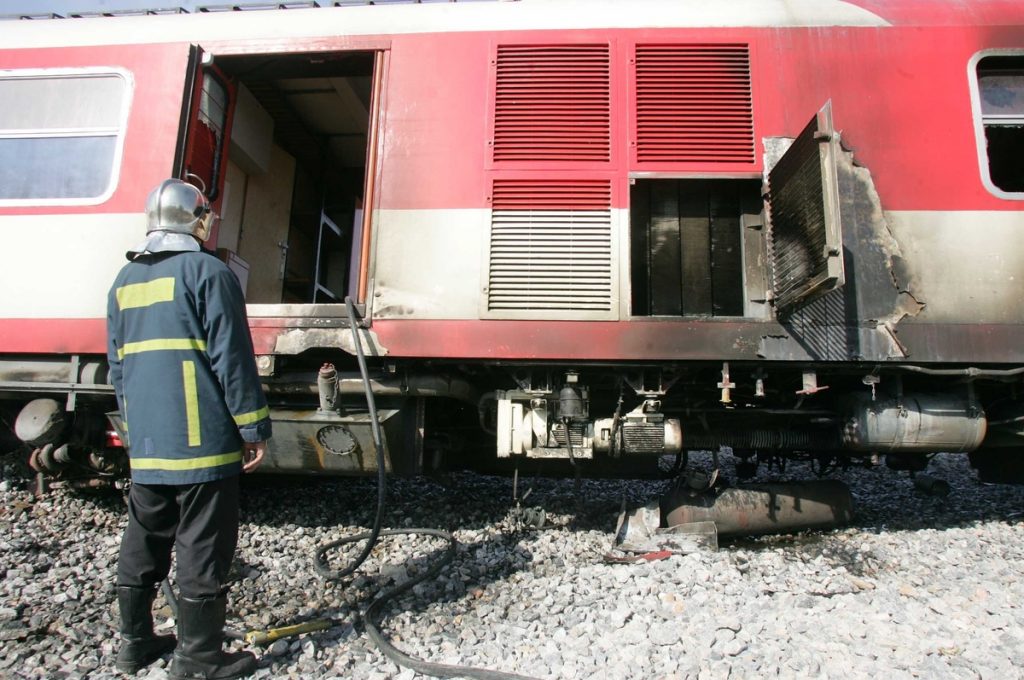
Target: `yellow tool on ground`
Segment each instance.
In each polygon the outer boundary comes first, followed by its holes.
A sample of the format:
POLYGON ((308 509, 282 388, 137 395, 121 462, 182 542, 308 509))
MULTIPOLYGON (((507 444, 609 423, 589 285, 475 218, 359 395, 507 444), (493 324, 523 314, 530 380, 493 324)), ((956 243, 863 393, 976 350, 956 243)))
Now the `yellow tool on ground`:
POLYGON ((251 630, 244 635, 244 640, 247 644, 254 645, 265 645, 282 638, 288 637, 310 632, 325 630, 332 627, 333 623, 328 620, 316 620, 264 631, 251 630))

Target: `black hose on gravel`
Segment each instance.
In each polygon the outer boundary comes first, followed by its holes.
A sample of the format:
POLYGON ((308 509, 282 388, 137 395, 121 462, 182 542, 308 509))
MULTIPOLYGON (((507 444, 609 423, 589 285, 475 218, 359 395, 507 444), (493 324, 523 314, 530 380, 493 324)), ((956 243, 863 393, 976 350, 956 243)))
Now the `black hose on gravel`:
MULTIPOLYGON (((455 558, 457 543, 448 532, 427 528, 411 528, 407 529, 385 529, 379 532, 379 536, 414 535, 424 535, 445 539, 449 544, 443 556, 432 563, 430 567, 415 577, 407 580, 386 591, 379 593, 367 608, 363 616, 363 620, 367 634, 383 655, 398 665, 409 668, 421 674, 441 678, 472 678, 480 680, 530 680, 527 676, 483 669, 424 661, 404 653, 391 644, 381 631, 378 624, 386 605, 421 582, 435 577, 455 558)), ((325 552, 345 544, 367 539, 372 534, 364 533, 327 543, 318 549, 315 559, 315 568, 322 576, 333 573, 327 568, 325 552)))
POLYGON ((350 575, 364 563, 381 536, 414 535, 425 535, 445 539, 449 544, 443 556, 422 573, 379 594, 366 609, 363 618, 367 634, 384 656, 400 666, 409 668, 421 674, 442 678, 461 677, 482 680, 531 680, 526 676, 485 669, 423 661, 404 653, 392 645, 378 627, 378 620, 387 604, 421 582, 436 576, 455 558, 457 543, 451 534, 442 530, 427 528, 381 529, 386 497, 386 475, 383 445, 378 415, 355 317, 355 305, 349 296, 345 300, 371 421, 371 430, 377 454, 378 482, 378 501, 372 531, 329 542, 321 546, 315 554, 314 567, 318 574, 326 580, 339 580, 350 575), (331 570, 325 553, 340 546, 365 540, 366 543, 360 555, 342 570, 331 570))
POLYGON ((386 503, 387 483, 383 444, 379 420, 362 345, 359 335, 354 303, 350 297, 346 297, 345 301, 359 367, 363 382, 371 424, 371 432, 376 450, 377 474, 377 504, 372 528, 370 532, 330 543, 318 550, 315 559, 315 569, 326 580, 339 580, 352 574, 364 563, 375 546, 381 534, 381 527, 386 503), (342 570, 329 570, 323 553, 334 546, 366 539, 366 543, 360 555, 342 570))

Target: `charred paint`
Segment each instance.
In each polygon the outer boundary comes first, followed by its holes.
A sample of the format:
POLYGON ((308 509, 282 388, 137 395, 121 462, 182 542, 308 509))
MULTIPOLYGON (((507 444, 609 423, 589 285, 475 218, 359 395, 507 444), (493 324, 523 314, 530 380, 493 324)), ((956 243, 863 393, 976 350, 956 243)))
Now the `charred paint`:
MULTIPOLYGON (((766 335, 762 340, 760 354, 766 358, 835 361, 891 360, 907 358, 908 352, 896 336, 896 325, 905 318, 918 315, 925 305, 911 293, 912 280, 903 263, 902 251, 887 221, 869 169, 855 164, 853 152, 843 148, 836 159, 843 240, 843 253, 846 281, 843 286, 800 308, 782 324, 788 333, 784 336, 766 335)), ((771 139, 765 145, 771 166, 788 145, 787 140, 771 139)))
MULTIPOLYGON (((252 333, 255 353, 259 355, 294 355, 312 349, 341 349, 351 354, 355 354, 356 350, 351 330, 347 328, 320 328, 296 327, 288 320, 281 320, 279 325, 266 325, 265 319, 263 324, 252 328, 252 333)), ((369 356, 385 356, 389 354, 388 349, 381 344, 375 331, 360 328, 359 333, 364 353, 369 356)))

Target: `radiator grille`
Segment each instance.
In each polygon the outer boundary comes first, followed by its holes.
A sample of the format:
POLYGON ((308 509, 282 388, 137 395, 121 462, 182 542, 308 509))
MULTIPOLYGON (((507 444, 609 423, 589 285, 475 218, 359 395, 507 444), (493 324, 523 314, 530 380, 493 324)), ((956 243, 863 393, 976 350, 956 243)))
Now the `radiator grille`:
MULTIPOLYGON (((581 423, 570 423, 569 427, 570 441, 573 447, 577 450, 574 455, 579 455, 584 443, 584 434, 585 424, 581 423)), ((561 446, 567 447, 565 433, 565 424, 560 422, 552 424, 551 429, 556 442, 561 446)))
POLYGON ((505 45, 497 47, 493 160, 498 161, 608 161, 610 157, 610 89, 609 46, 599 45, 505 45))
POLYGON ((488 310, 608 312, 613 306, 611 188, 608 180, 584 180, 564 182, 536 182, 513 180, 495 180, 493 191, 487 299, 488 310))
POLYGON ((787 306, 806 285, 808 280, 822 274, 828 265, 823 255, 825 245, 824 212, 820 198, 822 177, 818 152, 818 143, 812 138, 813 128, 809 127, 799 136, 790 150, 791 154, 781 160, 771 173, 771 186, 779 188, 771 190, 772 244, 774 286, 778 307, 787 306))
POLYGON ((637 107, 636 149, 638 162, 679 162, 754 163, 755 157, 749 49, 746 44, 677 44, 673 45, 637 45, 635 62, 637 107))
POLYGON ((831 106, 827 106, 809 123, 769 173, 769 201, 770 213, 769 248, 776 308, 783 314, 798 305, 809 301, 843 284, 845 278, 843 270, 841 224, 838 208, 838 193, 832 148, 831 106))
POLYGON ((665 426, 660 423, 624 423, 623 428, 623 435, 625 450, 630 453, 643 454, 652 454, 664 452, 665 436, 665 426))

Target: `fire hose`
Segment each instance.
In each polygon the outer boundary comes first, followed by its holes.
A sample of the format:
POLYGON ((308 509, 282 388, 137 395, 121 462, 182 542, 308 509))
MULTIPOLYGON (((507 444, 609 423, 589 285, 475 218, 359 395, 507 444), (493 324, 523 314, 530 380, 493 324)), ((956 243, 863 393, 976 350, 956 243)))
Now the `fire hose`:
POLYGON ((439 574, 456 556, 457 542, 451 534, 442 530, 427 528, 381 529, 386 497, 386 474, 383 443, 378 415, 356 319, 355 307, 351 298, 346 297, 346 305, 358 362, 364 386, 371 423, 371 430, 377 457, 378 502, 373 527, 370 532, 335 540, 322 545, 316 552, 314 566, 318 574, 326 580, 339 580, 353 573, 367 558, 381 536, 412 535, 424 535, 442 538, 449 543, 443 556, 418 575, 378 594, 365 611, 363 619, 367 634, 382 653, 393 662, 422 674, 438 677, 465 677, 483 680, 528 680, 526 676, 470 667, 429 662, 408 655, 394 647, 378 627, 378 620, 387 604, 420 583, 439 574), (343 570, 329 569, 326 553, 339 546, 364 540, 366 544, 361 554, 343 570))

